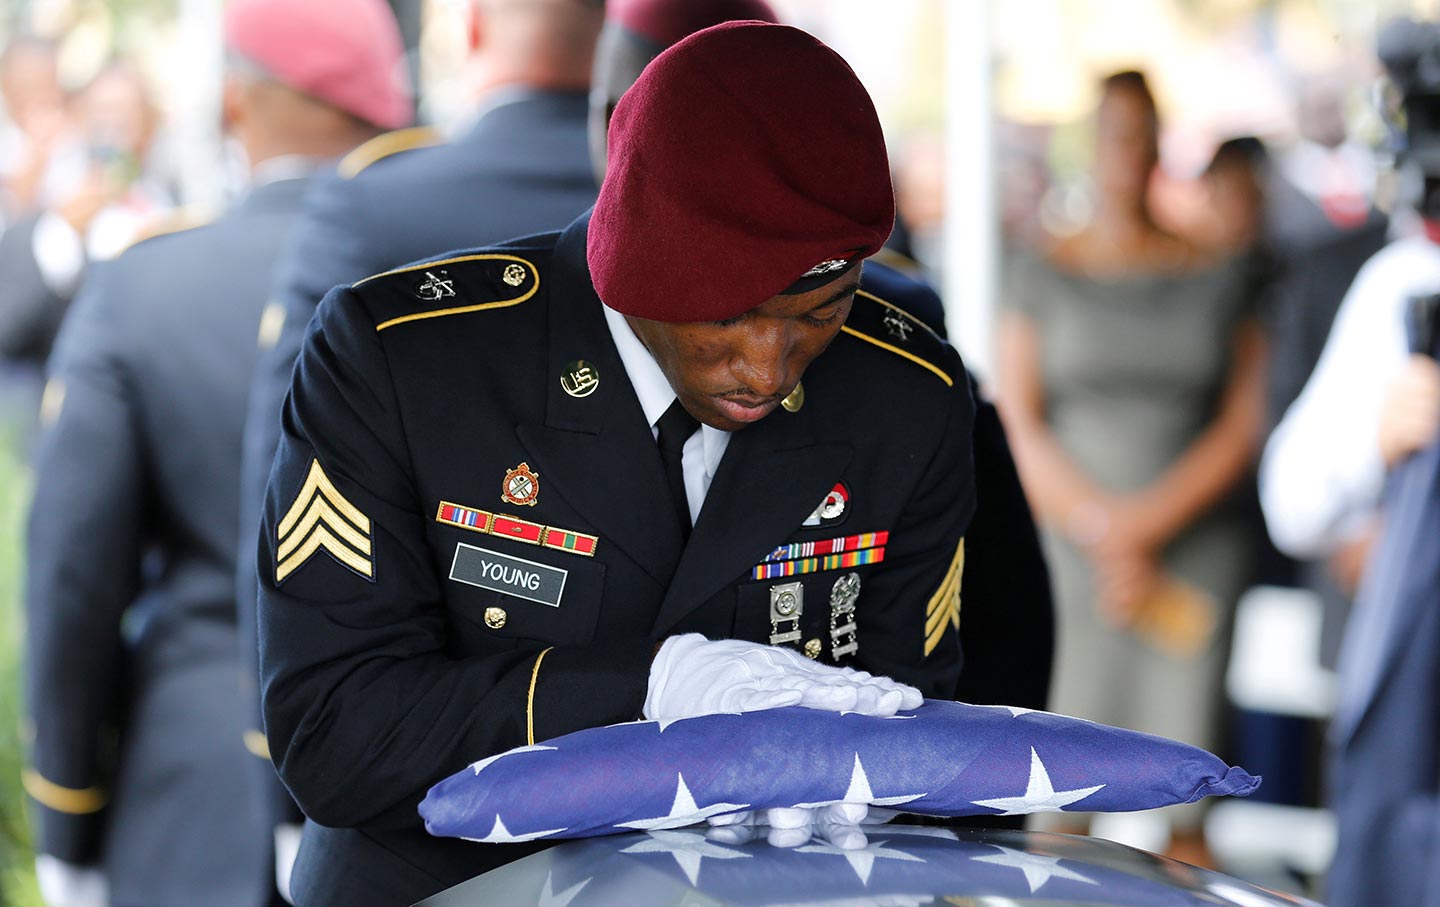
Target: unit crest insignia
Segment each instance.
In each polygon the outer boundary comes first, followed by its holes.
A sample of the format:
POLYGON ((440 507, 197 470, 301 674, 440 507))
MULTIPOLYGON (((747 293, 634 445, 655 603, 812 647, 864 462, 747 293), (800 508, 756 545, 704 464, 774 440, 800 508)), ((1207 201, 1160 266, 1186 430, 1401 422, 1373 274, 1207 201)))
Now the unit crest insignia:
POLYGON ((523 462, 516 467, 507 471, 503 480, 501 498, 506 503, 521 506, 534 506, 537 502, 539 487, 538 481, 539 475, 531 470, 527 463, 523 462))
POLYGON ((811 514, 801 524, 806 527, 827 526, 835 525, 843 521, 847 513, 850 496, 847 486, 843 482, 836 484, 811 514))

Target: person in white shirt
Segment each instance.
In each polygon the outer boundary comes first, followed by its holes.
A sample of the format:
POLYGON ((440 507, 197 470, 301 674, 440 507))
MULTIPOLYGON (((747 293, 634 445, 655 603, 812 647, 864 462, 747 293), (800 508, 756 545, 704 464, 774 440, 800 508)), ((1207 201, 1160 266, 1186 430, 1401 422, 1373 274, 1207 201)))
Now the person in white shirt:
POLYGON ((1360 270, 1338 313, 1327 344, 1312 376, 1267 443, 1260 470, 1260 493, 1267 526, 1276 547, 1297 558, 1325 558, 1372 531, 1387 469, 1434 438, 1440 429, 1440 369, 1430 357, 1409 354, 1405 328, 1406 310, 1411 298, 1440 292, 1440 245, 1423 234, 1392 242, 1360 270))

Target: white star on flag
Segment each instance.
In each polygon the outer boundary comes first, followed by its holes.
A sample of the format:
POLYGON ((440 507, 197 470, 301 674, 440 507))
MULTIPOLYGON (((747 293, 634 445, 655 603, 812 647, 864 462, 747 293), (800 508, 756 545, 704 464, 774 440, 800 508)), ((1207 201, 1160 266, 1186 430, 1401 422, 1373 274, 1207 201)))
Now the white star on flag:
POLYGON ((903 861, 925 863, 923 859, 899 850, 886 849, 884 841, 874 841, 862 849, 849 850, 838 847, 830 842, 817 839, 816 843, 797 848, 797 852, 806 853, 817 853, 843 856, 856 873, 863 885, 867 886, 876 859, 888 859, 903 861))
POLYGON ((573 886, 557 894, 553 890, 552 874, 548 872, 543 889, 539 894, 537 907, 567 907, 579 893, 592 879, 588 878, 573 886))
POLYGON ((555 751, 557 747, 538 745, 531 745, 518 748, 486 758, 474 763, 470 767, 476 776, 484 769, 500 759, 525 753, 548 751, 555 751))
POLYGON ((702 834, 680 831, 649 831, 650 839, 641 841, 621 851, 626 854, 667 853, 673 857, 685 873, 692 886, 698 885, 698 877, 703 859, 707 857, 714 859, 749 859, 752 855, 720 846, 711 842, 702 834))
POLYGON ((1024 796, 971 801, 976 805, 1002 810, 1000 814, 1006 816, 1037 812, 1056 812, 1104 788, 1104 784, 1086 788, 1066 791, 1055 791, 1046 768, 1034 748, 1031 747, 1031 768, 1024 796))
POLYGON ((1052 878, 1058 878, 1078 881, 1090 884, 1099 884, 1095 880, 1059 866, 1061 858, 1025 853, 994 844, 988 845, 1001 851, 1000 854, 981 857, 972 857, 973 861, 1020 869, 1025 875, 1031 894, 1035 893, 1052 878))
POLYGON ((697 805, 681 774, 677 774, 678 781, 676 795, 670 812, 667 816, 617 823, 618 827, 632 828, 645 830, 682 827, 702 821, 711 816, 747 808, 750 804, 717 803, 702 808, 697 805))
POLYGON ((483 838, 463 838, 478 843, 522 843, 565 831, 564 827, 523 834, 513 834, 505 826, 501 817, 497 814, 494 826, 489 834, 483 838))
POLYGON ((839 800, 834 800, 795 804, 795 808, 812 809, 843 803, 872 805, 886 807, 907 803, 924 797, 925 793, 888 797, 876 797, 873 793, 865 770, 857 751, 855 755, 851 779, 846 793, 839 800))
POLYGON ((625 723, 639 726, 644 725, 658 725, 658 731, 663 734, 669 727, 677 723, 698 718, 706 718, 718 715, 724 715, 739 716, 741 712, 719 712, 717 713, 707 713, 703 715, 695 715, 647 720, 625 723))

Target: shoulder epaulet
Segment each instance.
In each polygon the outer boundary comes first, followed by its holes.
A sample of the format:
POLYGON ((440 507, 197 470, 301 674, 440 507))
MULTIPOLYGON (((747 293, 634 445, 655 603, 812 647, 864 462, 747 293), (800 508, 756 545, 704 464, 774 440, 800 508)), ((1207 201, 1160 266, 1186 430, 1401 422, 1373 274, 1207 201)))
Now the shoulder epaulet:
POLYGON ((429 127, 411 127, 382 134, 358 146, 342 158, 337 169, 342 179, 352 179, 376 162, 402 152, 439 144, 444 139, 437 131, 429 127))
POLYGON ((851 313, 842 332, 908 360, 932 373, 949 386, 954 386, 955 380, 943 365, 946 342, 922 321, 903 309, 865 290, 857 290, 851 313))
POLYGON ((210 207, 201 205, 190 205, 171 210, 144 225, 125 248, 127 250, 145 242, 161 237, 204 226, 214 220, 215 212, 210 207))
POLYGON ((869 259, 881 263, 904 275, 913 279, 921 279, 924 275, 924 268, 919 262, 912 258, 894 250, 887 246, 880 249, 869 259))
POLYGON ((525 249, 509 250, 478 250, 408 265, 372 276, 352 285, 352 289, 369 288, 379 290, 378 296, 389 299, 387 317, 377 319, 376 332, 406 323, 514 306, 529 300, 539 290, 540 276, 537 266, 524 255, 525 249))

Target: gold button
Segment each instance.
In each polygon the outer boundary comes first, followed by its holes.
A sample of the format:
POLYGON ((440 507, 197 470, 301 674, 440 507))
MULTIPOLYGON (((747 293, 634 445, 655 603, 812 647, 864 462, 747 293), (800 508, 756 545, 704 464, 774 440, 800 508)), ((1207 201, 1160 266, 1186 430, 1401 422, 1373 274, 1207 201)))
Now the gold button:
POLYGON ((504 627, 506 623, 508 615, 504 609, 497 607, 491 607, 486 609, 484 616, 485 624, 492 629, 500 629, 504 627))
POLYGON ((818 638, 812 638, 805 643, 804 650, 804 654, 811 659, 818 659, 822 652, 822 641, 818 638))

